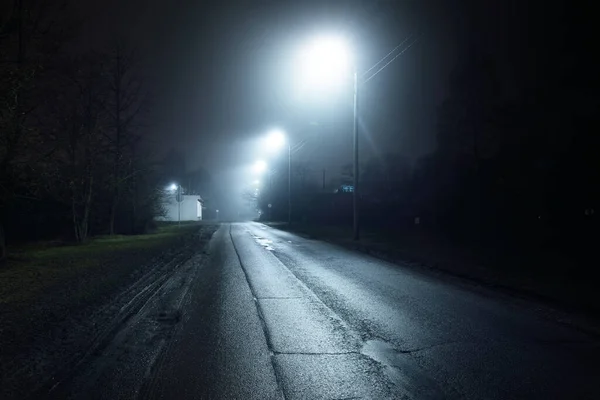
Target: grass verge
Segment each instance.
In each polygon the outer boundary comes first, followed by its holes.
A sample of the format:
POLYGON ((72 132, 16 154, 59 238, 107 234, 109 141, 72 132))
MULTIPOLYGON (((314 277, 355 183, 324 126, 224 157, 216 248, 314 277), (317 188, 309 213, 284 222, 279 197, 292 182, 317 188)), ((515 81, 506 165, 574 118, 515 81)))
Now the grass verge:
POLYGON ((140 235, 122 236, 123 235, 97 237, 82 245, 61 245, 53 243, 35 243, 12 249, 11 255, 7 263, 0 271, 0 305, 16 305, 25 306, 32 300, 49 288, 70 280, 80 275, 100 269, 120 258, 129 258, 133 256, 137 258, 145 253, 151 255, 175 245, 184 237, 198 230, 199 226, 195 224, 187 224, 180 227, 173 225, 162 225, 153 233, 140 235))

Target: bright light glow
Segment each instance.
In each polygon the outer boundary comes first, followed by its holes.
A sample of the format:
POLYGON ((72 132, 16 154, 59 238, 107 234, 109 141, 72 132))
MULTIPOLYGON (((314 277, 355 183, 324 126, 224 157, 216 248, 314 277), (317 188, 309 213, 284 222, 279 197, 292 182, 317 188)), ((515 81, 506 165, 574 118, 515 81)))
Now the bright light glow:
POLYGON ((267 165, 265 161, 263 160, 259 160, 257 161, 256 161, 253 167, 254 171, 257 173, 261 173, 265 171, 267 169, 267 165))
POLYGON ((167 189, 168 190, 174 191, 177 190, 178 187, 177 184, 174 183, 170 185, 167 189))
POLYGON ((329 90, 336 89, 348 83, 352 73, 352 60, 349 48, 345 41, 339 37, 320 37, 312 41, 300 54, 298 74, 303 86, 309 90, 329 90))
POLYGON ((255 180, 253 183, 254 185, 259 186, 260 184, 260 180, 255 180))
POLYGON ((285 141, 285 135, 282 130, 277 129, 273 129, 268 135, 266 139, 266 145, 269 149, 274 151, 278 150, 284 145, 285 141))

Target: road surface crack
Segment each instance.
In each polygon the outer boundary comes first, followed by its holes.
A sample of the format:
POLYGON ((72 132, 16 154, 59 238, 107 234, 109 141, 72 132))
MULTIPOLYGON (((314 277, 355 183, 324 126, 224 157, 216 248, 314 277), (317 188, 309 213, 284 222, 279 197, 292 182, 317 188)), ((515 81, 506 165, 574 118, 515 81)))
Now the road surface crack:
POLYGON ((453 341, 447 341, 449 342, 438 343, 427 346, 425 346, 417 348, 404 350, 402 349, 394 349, 395 352, 401 354, 410 354, 422 351, 427 350, 438 347, 443 346, 460 343, 464 343, 465 342, 453 341))
POLYGON ((336 352, 288 352, 276 351, 272 350, 273 354, 276 355, 342 355, 355 354, 360 355, 362 354, 356 351, 336 352))
POLYGON ((330 400, 352 400, 361 399, 364 397, 346 397, 344 398, 335 398, 330 400))

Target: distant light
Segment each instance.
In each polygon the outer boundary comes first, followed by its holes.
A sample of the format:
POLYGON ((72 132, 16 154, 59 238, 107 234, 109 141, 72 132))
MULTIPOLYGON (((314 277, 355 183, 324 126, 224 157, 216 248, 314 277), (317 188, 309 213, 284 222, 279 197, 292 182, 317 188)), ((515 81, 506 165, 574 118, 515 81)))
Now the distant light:
POLYGON ((255 180, 253 183, 253 184, 258 186, 259 184, 260 186, 260 180, 255 180))
POLYGON ((261 173, 265 171, 267 169, 267 165, 265 161, 263 160, 259 160, 257 161, 256 161, 253 167, 254 171, 257 173, 261 173))
POLYGON ((216 212, 218 213, 219 211, 217 208, 216 212))
POLYGON ((174 191, 177 190, 178 186, 178 185, 174 183, 170 185, 167 189, 168 190, 174 191))
POLYGON ((266 139, 266 147, 270 150, 274 150, 272 151, 278 150, 282 147, 285 142, 285 135, 283 131, 278 129, 273 129, 268 135, 266 139))

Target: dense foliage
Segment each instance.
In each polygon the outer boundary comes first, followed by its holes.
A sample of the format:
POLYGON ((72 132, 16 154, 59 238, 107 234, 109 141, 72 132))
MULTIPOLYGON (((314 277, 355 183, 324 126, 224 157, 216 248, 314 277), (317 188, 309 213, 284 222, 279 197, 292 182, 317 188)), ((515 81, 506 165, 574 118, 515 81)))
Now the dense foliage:
POLYGON ((155 215, 160 214, 163 178, 160 169, 151 163, 143 148, 145 134, 153 122, 149 117, 151 93, 139 64, 140 58, 131 44, 118 37, 108 38, 95 49, 73 49, 78 27, 67 6, 61 7, 53 2, 20 0, 2 6, 0 17, 0 237, 3 258, 6 254, 5 241, 60 238, 82 242, 91 234, 140 232, 148 229, 155 215))

